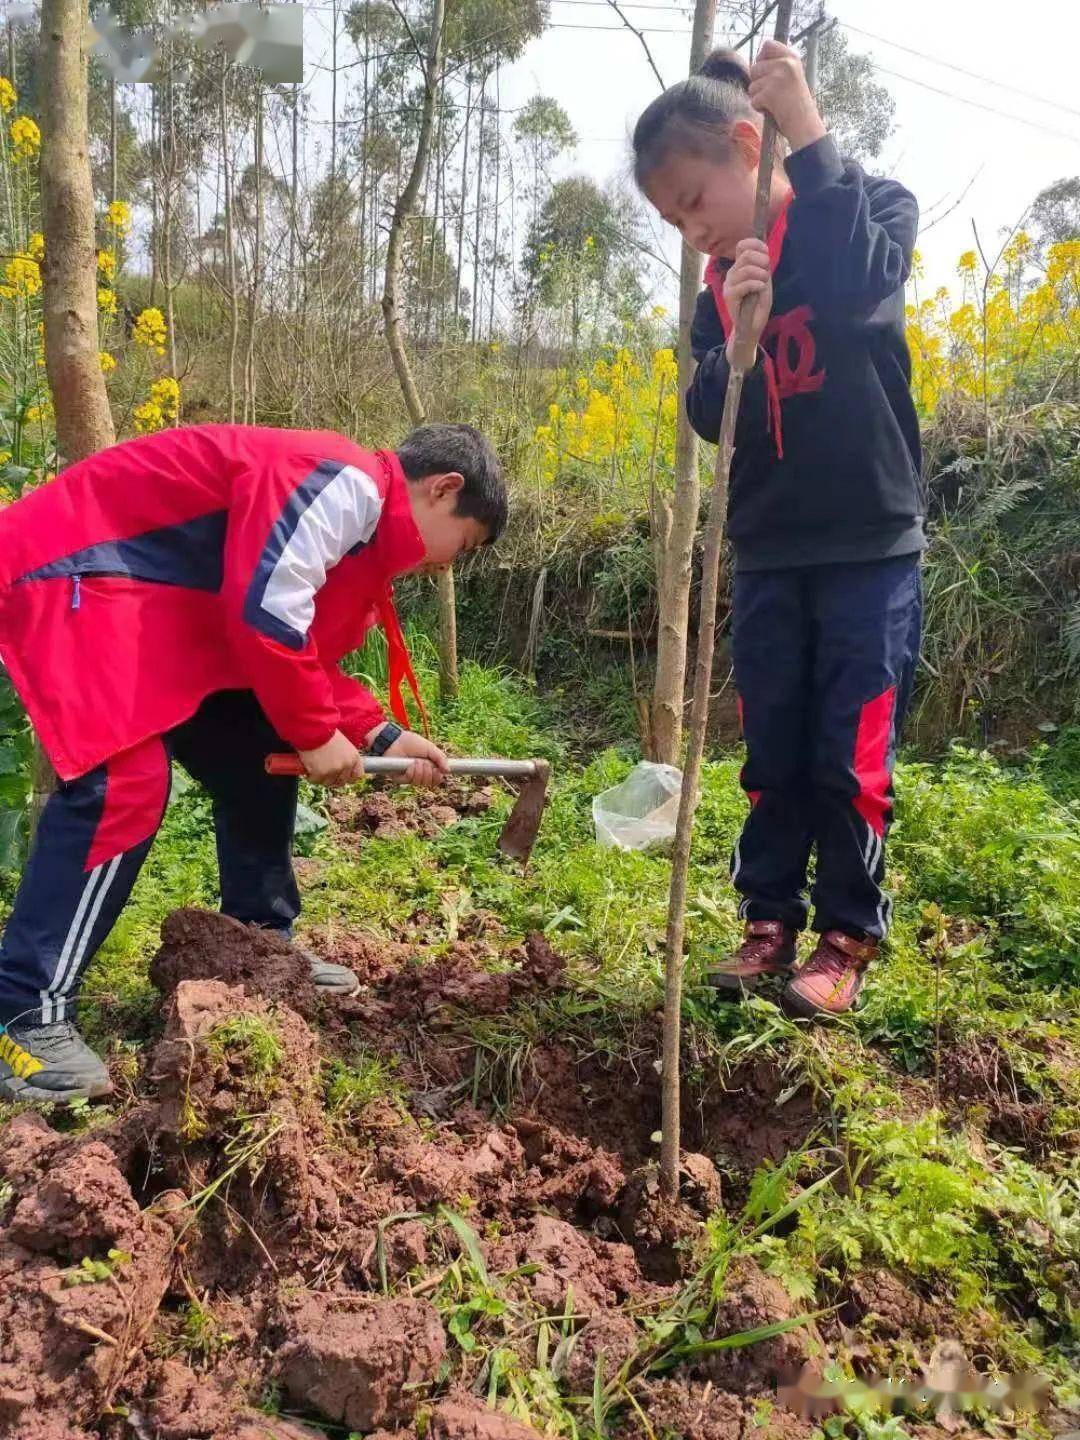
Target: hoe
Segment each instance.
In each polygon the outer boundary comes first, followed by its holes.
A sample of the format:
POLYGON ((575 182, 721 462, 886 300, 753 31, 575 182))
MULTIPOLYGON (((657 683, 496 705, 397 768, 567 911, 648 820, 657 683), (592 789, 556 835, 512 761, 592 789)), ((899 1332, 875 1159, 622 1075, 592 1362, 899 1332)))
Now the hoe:
MULTIPOLYGON (((518 760, 484 758, 480 759, 450 759, 448 772, 454 776, 477 776, 521 781, 517 799, 499 837, 498 846, 501 852, 525 866, 532 852, 547 799, 550 770, 549 762, 538 759, 518 760)), ((385 757, 363 757, 363 775, 403 775, 412 762, 407 758, 385 757)), ((305 772, 299 757, 292 754, 275 754, 267 757, 265 770, 272 775, 303 776, 305 772)))

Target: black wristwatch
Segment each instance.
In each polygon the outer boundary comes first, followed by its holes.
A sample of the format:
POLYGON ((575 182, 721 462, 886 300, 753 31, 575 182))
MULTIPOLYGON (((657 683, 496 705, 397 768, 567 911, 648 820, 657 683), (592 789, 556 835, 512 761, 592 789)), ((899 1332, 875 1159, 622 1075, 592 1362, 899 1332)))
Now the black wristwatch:
POLYGON ((403 733, 402 728, 392 722, 387 722, 378 732, 369 744, 367 753, 373 756, 383 756, 403 733))

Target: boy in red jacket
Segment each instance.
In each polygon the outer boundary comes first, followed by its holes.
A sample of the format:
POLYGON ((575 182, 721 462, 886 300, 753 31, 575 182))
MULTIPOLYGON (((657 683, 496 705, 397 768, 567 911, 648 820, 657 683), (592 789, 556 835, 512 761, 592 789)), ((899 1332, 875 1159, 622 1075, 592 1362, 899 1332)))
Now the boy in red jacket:
MULTIPOLYGON (((390 596, 393 577, 418 568, 435 569, 498 537, 507 519, 507 497, 499 462, 489 443, 468 425, 428 425, 415 430, 396 451, 368 452, 338 434, 224 425, 165 430, 98 453, 0 513, 0 653, 61 782, 46 806, 0 949, 0 1097, 59 1102, 108 1093, 108 1071, 75 1031, 71 1016, 81 976, 123 908, 164 814, 173 758, 212 794, 224 914, 288 935, 301 906, 290 861, 298 782, 264 774, 267 753, 292 747, 316 782, 338 786, 361 776, 363 752, 410 757, 409 783, 436 785, 447 759, 433 743, 387 720, 374 697, 338 665, 378 620, 388 634, 391 710, 406 725, 401 682, 417 690, 390 596)), ((341 995, 357 989, 352 971, 311 958, 315 985, 341 995)))

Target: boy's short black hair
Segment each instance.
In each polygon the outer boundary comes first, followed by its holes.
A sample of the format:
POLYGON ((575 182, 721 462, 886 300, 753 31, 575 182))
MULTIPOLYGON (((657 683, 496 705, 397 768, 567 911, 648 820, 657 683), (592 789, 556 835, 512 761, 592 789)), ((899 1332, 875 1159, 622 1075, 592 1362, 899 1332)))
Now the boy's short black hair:
POLYGON ((467 424, 431 423, 415 428, 397 448, 397 454, 408 481, 418 481, 434 474, 460 472, 465 482, 458 495, 455 513, 474 518, 489 530, 489 544, 497 540, 505 528, 508 517, 508 496, 501 464, 492 445, 478 430, 467 424))

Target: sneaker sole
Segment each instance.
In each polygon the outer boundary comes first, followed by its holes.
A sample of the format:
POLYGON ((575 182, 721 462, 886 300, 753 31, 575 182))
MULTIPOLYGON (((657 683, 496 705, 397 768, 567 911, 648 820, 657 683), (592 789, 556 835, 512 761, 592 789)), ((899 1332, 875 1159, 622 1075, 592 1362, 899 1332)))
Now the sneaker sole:
POLYGON ((780 998, 781 1007, 790 1017, 814 1020, 836 1021, 853 1012, 858 1002, 857 996, 853 1004, 840 1012, 821 1007, 798 992, 786 987, 780 998))
POLYGON ((344 984, 320 984, 315 981, 315 988, 318 994, 329 997, 344 998, 355 996, 362 988, 359 979, 354 976, 352 985, 344 984))
POLYGON ((76 1101, 102 1099, 113 1094, 114 1088, 110 1080, 87 1083, 87 1085, 63 1091, 57 1091, 41 1088, 10 1074, 0 1079, 0 1098, 12 1103, 25 1103, 63 1105, 76 1101))

